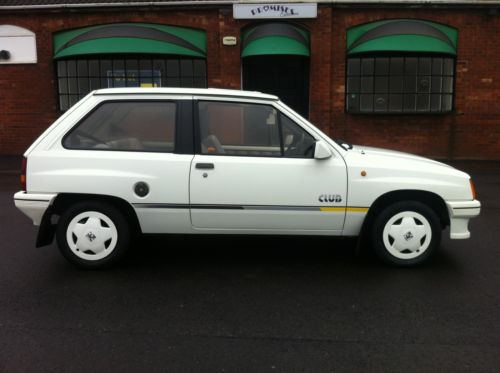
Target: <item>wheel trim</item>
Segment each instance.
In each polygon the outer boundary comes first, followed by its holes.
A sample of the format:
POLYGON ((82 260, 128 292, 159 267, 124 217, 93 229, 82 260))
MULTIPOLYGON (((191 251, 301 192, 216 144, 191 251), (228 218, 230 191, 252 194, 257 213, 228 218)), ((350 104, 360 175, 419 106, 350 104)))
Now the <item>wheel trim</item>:
POLYGON ((427 218, 417 212, 411 211, 403 211, 391 217, 384 226, 383 235, 383 242, 386 249, 390 254, 400 259, 413 259, 422 255, 429 248, 432 238, 432 228, 427 218))
POLYGON ((66 233, 66 239, 69 247, 75 256, 85 260, 94 261, 102 259, 110 255, 115 248, 118 240, 118 233, 115 225, 111 219, 102 213, 95 211, 86 211, 79 214, 72 219, 68 225, 66 233))

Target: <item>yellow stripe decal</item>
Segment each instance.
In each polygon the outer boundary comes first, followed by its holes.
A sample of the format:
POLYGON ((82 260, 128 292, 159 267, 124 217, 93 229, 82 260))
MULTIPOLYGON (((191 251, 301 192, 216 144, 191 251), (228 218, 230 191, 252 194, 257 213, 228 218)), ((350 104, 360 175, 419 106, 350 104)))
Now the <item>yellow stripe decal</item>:
POLYGON ((365 207, 348 207, 347 206, 346 211, 351 212, 368 212, 369 208, 365 207))
POLYGON ((329 212, 368 212, 369 208, 365 207, 320 207, 320 211, 329 212))

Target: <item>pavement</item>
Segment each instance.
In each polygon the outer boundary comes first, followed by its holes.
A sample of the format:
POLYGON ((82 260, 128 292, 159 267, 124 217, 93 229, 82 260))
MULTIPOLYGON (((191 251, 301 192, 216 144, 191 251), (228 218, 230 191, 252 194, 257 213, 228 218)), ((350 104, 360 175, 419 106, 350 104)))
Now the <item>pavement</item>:
POLYGON ((130 256, 119 267, 102 271, 84 271, 75 269, 62 258, 55 245, 35 249, 36 227, 13 206, 12 195, 18 188, 19 158, 0 158, 0 372, 344 372, 500 372, 500 162, 462 162, 454 164, 472 174, 483 206, 481 216, 470 223, 472 237, 468 240, 450 240, 444 236, 440 251, 427 265, 413 269, 392 268, 381 264, 370 255, 356 253, 356 242, 352 239, 285 237, 152 236, 139 240, 130 256))

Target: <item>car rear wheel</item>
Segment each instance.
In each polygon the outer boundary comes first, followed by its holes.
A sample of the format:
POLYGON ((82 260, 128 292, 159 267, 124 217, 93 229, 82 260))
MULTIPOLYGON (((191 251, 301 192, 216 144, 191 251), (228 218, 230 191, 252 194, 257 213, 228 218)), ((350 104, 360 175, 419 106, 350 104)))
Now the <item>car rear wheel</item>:
POLYGON ((59 248, 64 257, 75 265, 84 268, 99 268, 108 266, 119 260, 125 253, 130 243, 130 232, 129 225, 120 211, 110 204, 97 202, 82 202, 72 206, 63 213, 59 220, 56 233, 59 248))
POLYGON ((375 253, 384 261, 390 264, 405 266, 417 265, 424 262, 436 251, 440 244, 441 236, 441 227, 439 219, 434 211, 426 205, 417 201, 405 201, 393 204, 382 211, 375 220, 372 229, 372 240, 375 253))

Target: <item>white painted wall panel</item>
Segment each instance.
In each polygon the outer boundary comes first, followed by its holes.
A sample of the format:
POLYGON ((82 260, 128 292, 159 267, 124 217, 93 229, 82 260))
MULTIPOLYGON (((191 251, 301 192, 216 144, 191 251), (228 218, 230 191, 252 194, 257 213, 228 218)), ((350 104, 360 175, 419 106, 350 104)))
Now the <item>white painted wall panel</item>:
POLYGON ((22 64, 37 63, 36 37, 34 33, 26 29, 17 26, 9 25, 0 25, 0 50, 7 50, 10 54, 10 59, 0 59, 0 64, 22 64))

